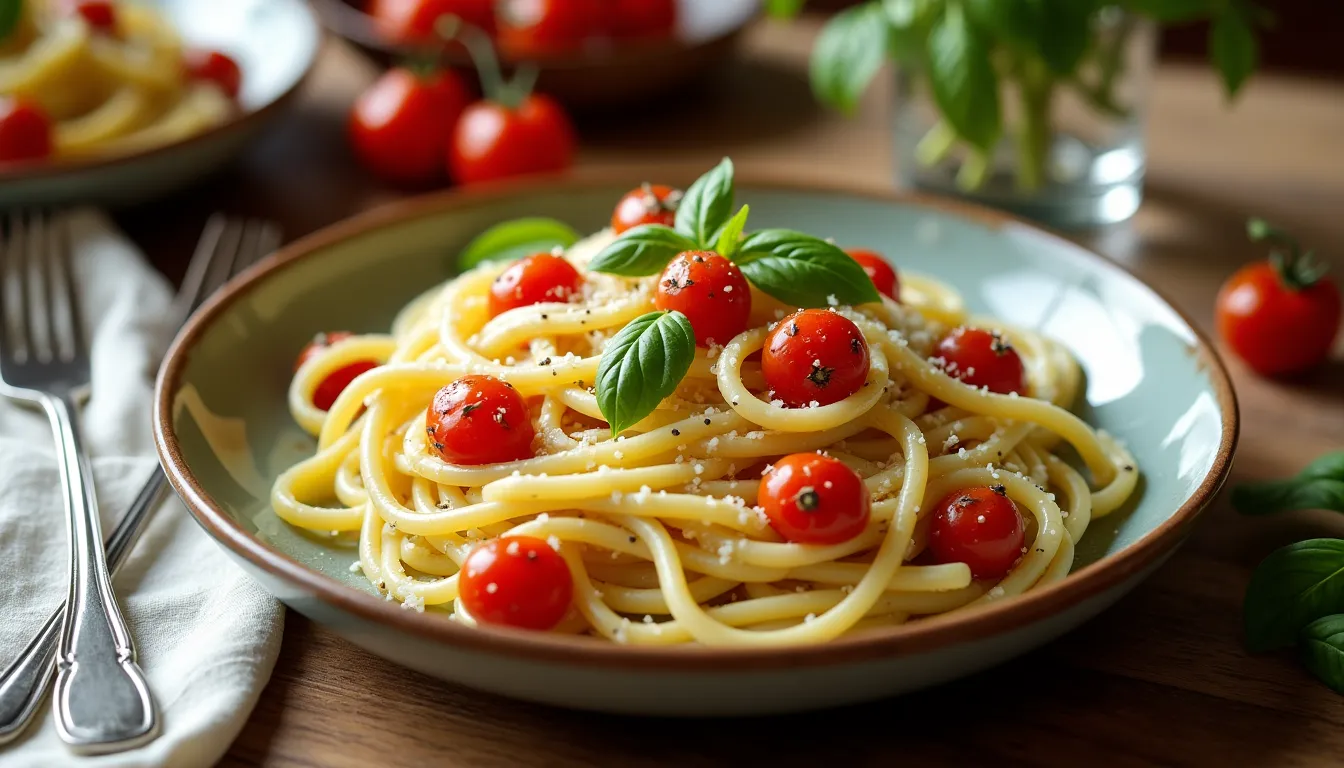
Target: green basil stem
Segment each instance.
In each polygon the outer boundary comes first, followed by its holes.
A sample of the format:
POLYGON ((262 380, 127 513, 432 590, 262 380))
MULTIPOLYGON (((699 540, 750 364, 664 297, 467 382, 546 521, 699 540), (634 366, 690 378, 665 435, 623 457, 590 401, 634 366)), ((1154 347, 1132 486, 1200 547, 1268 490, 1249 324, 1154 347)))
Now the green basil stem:
POLYGON ((956 180, 957 186, 967 192, 978 190, 986 182, 990 169, 990 154, 976 148, 970 148, 967 153, 957 173, 956 180))
POLYGON ((1099 76, 1097 86, 1098 102, 1115 106, 1114 92, 1116 80, 1125 68, 1125 54, 1136 25, 1136 19, 1132 14, 1124 13, 1109 36, 1103 36, 1097 57, 1099 76))
POLYGON ((453 14, 443 14, 435 21, 435 32, 447 42, 456 40, 465 47, 477 71, 484 97, 509 108, 514 108, 526 97, 529 91, 524 91, 506 82, 492 41, 486 34, 473 25, 463 22, 461 18, 453 14))
POLYGON ((1018 153, 1017 184, 1022 191, 1032 192, 1041 188, 1046 179, 1053 133, 1051 122, 1051 108, 1056 85, 1042 61, 1033 58, 1023 62, 1019 79, 1019 94, 1022 104, 1022 111, 1016 136, 1018 153))
POLYGON ((914 152, 915 159, 922 166, 926 168, 936 166, 944 160, 957 142, 957 134, 946 120, 939 120, 920 140, 916 146, 914 152))

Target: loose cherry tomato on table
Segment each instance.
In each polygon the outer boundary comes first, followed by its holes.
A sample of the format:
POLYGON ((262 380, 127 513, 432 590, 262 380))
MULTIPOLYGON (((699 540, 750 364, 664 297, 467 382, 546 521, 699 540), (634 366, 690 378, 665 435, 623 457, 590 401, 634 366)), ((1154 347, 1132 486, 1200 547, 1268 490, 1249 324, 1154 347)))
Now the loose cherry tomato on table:
POLYGON ((48 158, 53 150, 52 127, 51 120, 40 106, 26 99, 0 95, 0 164, 48 158))
POLYGON ((117 17, 115 4, 109 0, 68 0, 64 4, 67 13, 80 15, 95 31, 106 33, 116 32, 117 24, 117 17))
POLYGON ((476 465, 500 463, 533 457, 532 443, 535 432, 527 406, 521 395, 508 383, 494 377, 468 374, 436 392, 428 411, 426 429, 431 447, 445 462, 461 465, 476 465))
POLYGON ((422 184, 443 176, 443 159, 454 126, 470 100, 468 89, 459 77, 450 71, 436 72, 423 77, 403 68, 394 68, 387 71, 367 90, 360 95, 352 107, 349 124, 350 139, 356 155, 365 167, 387 180, 400 184, 422 184))
POLYGON ((653 224, 671 227, 675 222, 676 211, 683 193, 668 186, 645 183, 640 187, 627 193, 617 204, 611 220, 611 226, 614 234, 619 235, 639 225, 653 224))
POLYGON ((391 41, 404 44, 434 42, 439 39, 436 25, 440 18, 447 15, 452 15, 487 32, 494 32, 494 12, 492 0, 370 0, 365 11, 372 17, 380 34, 391 41))
POLYGON ((998 332, 972 327, 958 327, 938 342, 932 354, 934 361, 941 360, 943 371, 972 387, 985 387, 991 392, 1002 394, 1012 393, 1025 394, 1026 388, 1024 367, 1020 355, 998 332))
POLYGON ((676 0, 610 0, 607 13, 608 19, 607 27, 614 37, 626 39, 648 39, 669 37, 674 33, 677 17, 677 7, 676 0))
POLYGON ((899 301, 899 281, 893 266, 879 254, 868 249, 854 248, 846 251, 851 258, 858 262, 879 292, 895 301, 899 301))
POLYGON ((660 276, 654 302, 657 309, 682 312, 690 322, 699 347, 708 347, 711 343, 724 344, 746 329, 751 308, 750 288, 745 278, 733 263, 719 254, 708 251, 688 251, 680 254, 671 261, 660 276))
POLYGON ((939 563, 962 562, 968 564, 975 579, 997 579, 1006 575, 1022 556, 1025 543, 1025 525, 1015 503, 1008 498, 1002 486, 984 487, 980 486, 959 490, 945 496, 936 506, 929 533, 928 548, 939 563))
POLYGON ((449 153, 449 168, 454 179, 463 185, 527 174, 559 171, 571 166, 576 142, 572 125, 561 107, 550 98, 539 94, 531 94, 512 104, 488 99, 476 102, 466 109, 453 132, 449 153))
POLYGON ((1251 223, 1251 236, 1257 240, 1271 240, 1286 249, 1274 253, 1270 259, 1245 266, 1232 275, 1219 291, 1216 304, 1216 319, 1220 336, 1248 365, 1260 374, 1270 376, 1296 373, 1312 368, 1329 356, 1340 324, 1341 300, 1339 289, 1326 275, 1326 267, 1316 261, 1310 252, 1304 253, 1289 236, 1257 220, 1251 223))
POLYGON ((602 5, 596 0, 496 0, 496 19, 500 49, 511 58, 524 59, 572 51, 580 47, 585 40, 597 34, 604 15, 602 5))
MULTIPOLYGON (((373 361, 358 361, 345 366, 329 374, 316 388, 313 395, 313 404, 321 410, 329 410, 346 387, 358 376, 376 367, 377 363, 373 361)), ((296 370, 310 359, 318 355, 327 348, 353 336, 344 330, 319 334, 300 352, 295 365, 296 370)))
POLYGON ((817 453, 801 453, 787 456, 779 460, 761 479, 758 498, 772 527, 789 542, 824 545, 843 543, 861 534, 868 525, 872 500, 861 476, 837 459, 817 453))
POLYGON ((215 82, 228 97, 236 98, 240 90, 242 78, 241 69, 234 59, 220 51, 203 49, 189 49, 183 53, 183 64, 189 78, 200 81, 215 82))
POLYGON ((530 255, 512 264, 493 281, 488 299, 489 311, 492 317, 515 308, 549 302, 567 302, 582 291, 583 278, 576 268, 561 256, 543 252, 530 255))
POLYGON ((564 559, 542 539, 530 536, 506 536, 483 543, 475 548, 463 562, 458 583, 460 597, 469 614, 479 622, 537 630, 552 630, 564 617, 572 604, 573 590, 572 576, 564 559))
POLYGON ((769 391, 768 398, 781 400, 790 408, 832 404, 853 395, 863 386, 870 369, 869 348, 860 330, 851 320, 833 311, 805 308, 780 320, 767 337, 762 355, 762 371, 769 391))

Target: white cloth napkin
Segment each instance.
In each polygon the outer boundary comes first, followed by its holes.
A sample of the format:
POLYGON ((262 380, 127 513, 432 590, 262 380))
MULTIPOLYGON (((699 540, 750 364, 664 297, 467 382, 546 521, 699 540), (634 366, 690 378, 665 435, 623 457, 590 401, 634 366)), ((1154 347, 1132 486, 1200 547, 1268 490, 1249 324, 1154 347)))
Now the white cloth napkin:
MULTIPOLYGON (((221 553, 174 495, 154 516, 114 583, 162 718, 163 732, 154 742, 131 752, 92 758, 74 757, 58 739, 47 703, 23 739, 0 749, 0 766, 206 766, 220 759, 240 730, 270 675, 280 646, 283 608, 221 553)), ((99 212, 80 211, 71 215, 74 264, 92 351, 92 395, 81 415, 87 446, 91 453, 104 533, 110 533, 155 465, 150 418, 152 381, 159 357, 175 329, 166 326, 171 289, 99 212)), ((0 397, 0 561, 6 566, 0 589, 0 668, 9 664, 65 595, 67 566, 66 529, 51 432, 39 413, 0 397)))

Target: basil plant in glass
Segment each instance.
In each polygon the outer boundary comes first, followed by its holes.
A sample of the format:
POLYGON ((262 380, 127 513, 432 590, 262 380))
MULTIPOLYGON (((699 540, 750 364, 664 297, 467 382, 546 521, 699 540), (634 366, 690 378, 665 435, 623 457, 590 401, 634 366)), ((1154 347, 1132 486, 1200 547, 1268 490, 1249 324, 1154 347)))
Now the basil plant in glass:
MULTIPOLYGON (((887 58, 897 63, 894 127, 898 178, 904 185, 946 194, 956 194, 1061 227, 1086 227, 1126 220, 1139 208, 1145 167, 1143 117, 1159 24, 1211 20, 1209 52, 1230 100, 1257 66, 1256 28, 1268 20, 1267 12, 1248 0, 870 0, 839 13, 826 24, 813 49, 810 70, 812 89, 822 103, 851 112, 887 58)), ((798 12, 802 0, 769 0, 770 11, 783 17, 798 12)))

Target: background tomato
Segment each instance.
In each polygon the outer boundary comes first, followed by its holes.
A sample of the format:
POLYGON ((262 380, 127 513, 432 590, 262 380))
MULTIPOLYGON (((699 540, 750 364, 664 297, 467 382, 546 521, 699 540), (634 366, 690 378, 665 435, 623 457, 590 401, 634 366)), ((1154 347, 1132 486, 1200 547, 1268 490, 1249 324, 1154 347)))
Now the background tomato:
POLYGON ((587 39, 600 33, 600 24, 607 15, 598 0, 499 0, 496 4, 496 15, 499 48, 512 58, 526 58, 575 50, 587 39))
POLYGON ((25 99, 0 96, 0 163, 48 158, 52 151, 52 127, 50 119, 40 106, 25 99))
POLYGON ((564 170, 572 164, 576 141, 573 127, 561 107, 548 97, 538 94, 526 96, 516 108, 491 100, 482 100, 468 107, 457 124, 448 154, 448 164, 453 178, 459 183, 468 184, 526 174, 564 170))
POLYGON ((403 68, 395 68, 388 71, 357 99, 352 109, 349 128, 352 145, 357 156, 368 169, 393 182, 407 184, 429 182, 443 174, 443 158, 456 123, 470 99, 466 86, 453 72, 438 72, 423 78, 403 68))
POLYGON ((441 16, 449 14, 456 15, 465 22, 492 33, 494 29, 494 17, 493 0, 370 0, 365 11, 372 16, 381 34, 392 41, 406 43, 433 41, 437 39, 436 23, 441 16))

